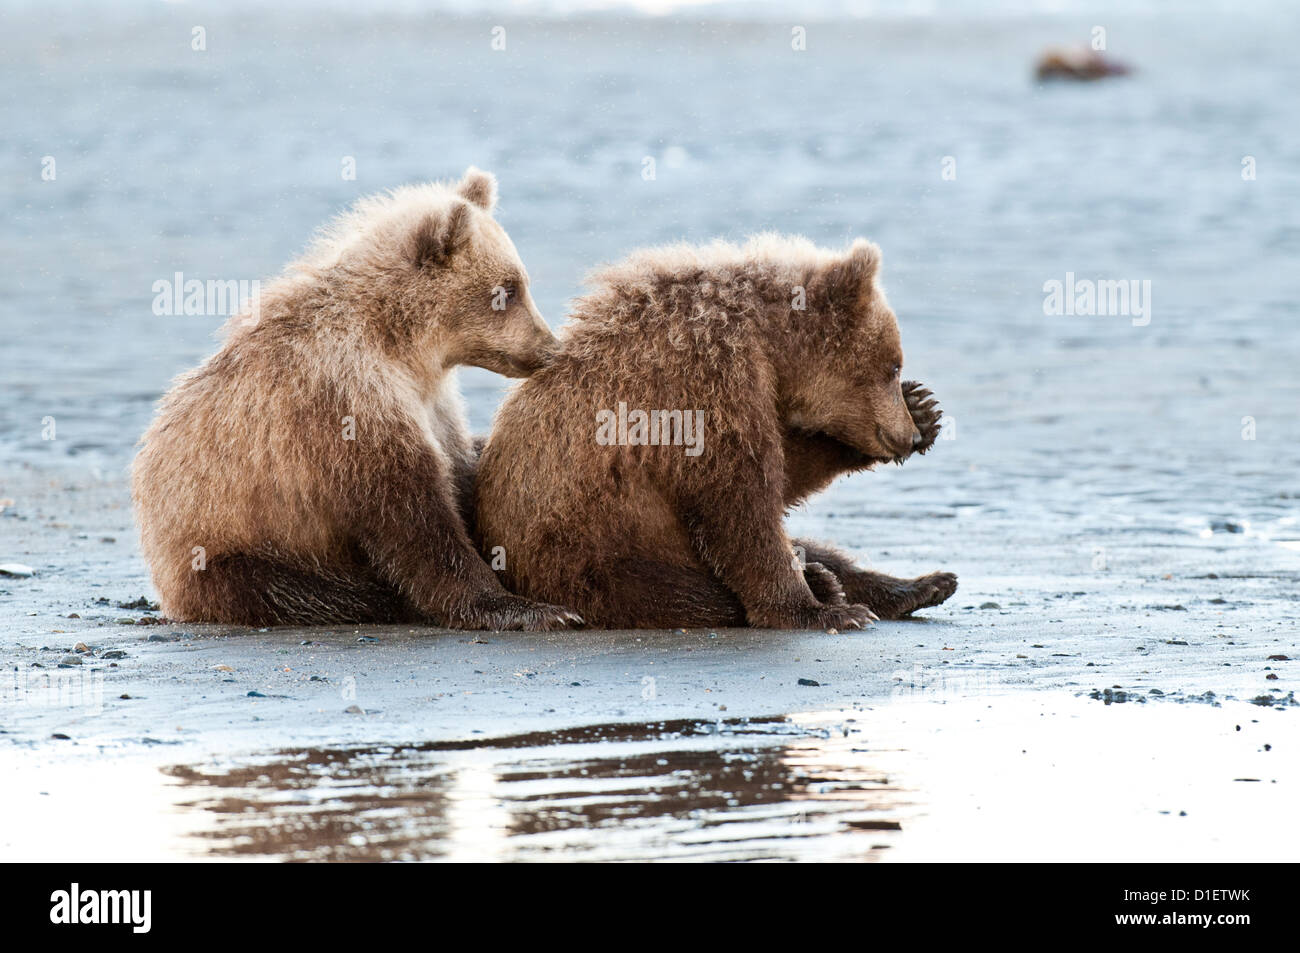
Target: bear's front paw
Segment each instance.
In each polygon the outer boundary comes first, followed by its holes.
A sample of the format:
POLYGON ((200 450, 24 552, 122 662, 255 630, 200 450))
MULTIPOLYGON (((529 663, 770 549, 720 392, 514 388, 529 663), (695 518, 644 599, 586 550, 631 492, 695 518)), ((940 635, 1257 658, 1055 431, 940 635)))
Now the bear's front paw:
POLYGON ((448 623, 456 628, 500 631, 505 630, 548 631, 584 625, 583 619, 575 613, 562 607, 541 603, 503 592, 483 594, 477 597, 464 609, 454 613, 448 623))
POLYGON ((835 629, 839 631, 864 628, 872 622, 877 620, 877 616, 865 605, 845 605, 841 606, 787 607, 769 607, 748 612, 751 627, 800 630, 824 630, 835 629))
POLYGON ((923 454, 929 450, 937 439, 942 428, 940 422, 943 415, 937 401, 933 396, 931 391, 919 382, 907 381, 901 384, 907 406, 915 425, 922 436, 922 441, 912 449, 914 453, 923 454))

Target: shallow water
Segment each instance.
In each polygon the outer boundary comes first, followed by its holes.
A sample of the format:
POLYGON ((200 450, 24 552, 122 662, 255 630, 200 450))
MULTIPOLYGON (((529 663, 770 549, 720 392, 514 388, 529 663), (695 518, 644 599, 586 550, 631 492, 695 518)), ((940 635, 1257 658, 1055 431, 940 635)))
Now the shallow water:
MULTIPOLYGON (((674 17, 507 18, 508 51, 490 52, 487 17, 414 12, 402 3, 312 17, 301 10, 127 4, 62 16, 43 5, 7 12, 1 67, 2 236, 0 445, 10 459, 118 475, 167 380, 209 351, 222 318, 155 316, 152 283, 178 272, 203 279, 266 279, 301 248, 313 228, 358 195, 412 180, 456 174, 472 161, 499 173, 503 219, 531 270, 537 298, 554 326, 587 268, 643 244, 779 228, 834 245, 865 234, 882 243, 891 298, 901 317, 910 373, 932 383, 958 427, 956 440, 904 480, 934 498, 961 480, 960 498, 985 506, 1014 498, 1032 515, 1058 519, 1104 508, 1149 514, 1165 525, 1223 515, 1265 526, 1294 513, 1300 457, 1296 323, 1300 284, 1300 107, 1293 44, 1300 12, 1288 3, 1175 16, 1107 10, 1110 53, 1137 66, 1134 77, 1096 84, 1035 86, 1028 72, 1041 46, 1089 36, 1089 12, 983 15, 962 3, 847 19, 834 4, 809 9, 809 50, 794 54, 779 7, 763 5, 755 19, 682 10, 674 17), (1082 277, 1152 280, 1152 321, 1043 315, 1043 284, 1069 272, 1082 277), (210 41, 204 53, 189 49, 191 27, 201 20, 210 41), (43 156, 57 159, 57 180, 40 180, 43 156), (1242 181, 1241 158, 1256 157, 1257 179, 1242 181), (357 179, 341 178, 341 157, 357 158, 357 179), (1257 420, 1257 440, 1241 440, 1244 416, 1257 420), (956 159, 957 179, 941 179, 942 157, 956 159), (58 439, 42 440, 44 417, 58 421, 58 439), (642 180, 643 157, 657 158, 656 179, 642 180)), ((464 376, 474 426, 486 428, 504 381, 474 370, 464 376)))

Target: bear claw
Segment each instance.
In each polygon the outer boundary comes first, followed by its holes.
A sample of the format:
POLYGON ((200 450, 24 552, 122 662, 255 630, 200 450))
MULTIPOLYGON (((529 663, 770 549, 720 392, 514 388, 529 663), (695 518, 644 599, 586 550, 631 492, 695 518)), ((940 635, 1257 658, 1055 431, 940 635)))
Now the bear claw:
POLYGON ((565 608, 538 602, 510 594, 493 593, 477 599, 468 609, 457 614, 450 622, 455 628, 500 631, 506 630, 545 631, 570 628, 583 625, 584 621, 580 615, 565 608))
POLYGON ((879 618, 866 605, 841 605, 843 606, 782 607, 751 615, 750 624, 756 627, 801 630, 827 630, 832 628, 840 630, 862 629, 879 618))
POLYGON ((922 436, 922 441, 914 448, 913 453, 924 454, 929 450, 937 439, 941 430, 940 423, 943 413, 931 391, 918 381, 906 381, 901 384, 905 400, 915 426, 922 436))

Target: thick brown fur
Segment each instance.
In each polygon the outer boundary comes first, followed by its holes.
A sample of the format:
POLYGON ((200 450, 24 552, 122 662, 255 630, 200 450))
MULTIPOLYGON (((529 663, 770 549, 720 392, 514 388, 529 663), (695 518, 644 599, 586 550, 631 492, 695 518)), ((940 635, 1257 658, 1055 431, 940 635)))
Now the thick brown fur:
POLYGON ((475 551, 464 518, 478 449, 469 437, 452 368, 470 364, 521 377, 548 362, 558 345, 529 296, 526 273, 509 238, 492 216, 497 186, 491 175, 471 168, 459 183, 410 186, 362 201, 323 231, 304 256, 262 290, 259 303, 228 322, 224 345, 198 368, 179 377, 163 399, 133 467, 133 490, 143 549, 166 615, 174 619, 259 625, 418 620, 466 628, 549 628, 576 621, 571 613, 509 594, 475 551))
POLYGON ((840 474, 928 450, 938 432, 939 411, 928 391, 898 378, 903 359, 896 320, 878 284, 879 249, 861 239, 842 254, 819 249, 805 240, 768 235, 746 244, 679 245, 643 251, 593 276, 591 292, 577 301, 561 352, 552 364, 517 387, 501 408, 478 470, 476 493, 477 536, 482 550, 505 547, 507 586, 519 593, 573 607, 592 625, 614 628, 743 625, 788 628, 855 628, 877 617, 898 617, 944 600, 956 589, 956 578, 944 572, 907 581, 860 569, 830 546, 790 539, 783 528, 784 511, 840 474), (702 452, 688 456, 682 446, 603 445, 596 440, 598 415, 620 404, 634 409, 704 411, 702 452))

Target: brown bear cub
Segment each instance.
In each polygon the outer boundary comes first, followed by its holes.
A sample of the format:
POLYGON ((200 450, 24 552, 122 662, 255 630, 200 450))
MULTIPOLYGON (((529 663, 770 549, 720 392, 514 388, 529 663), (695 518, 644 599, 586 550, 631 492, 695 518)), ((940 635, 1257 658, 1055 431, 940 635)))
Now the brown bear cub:
POLYGON ((781 628, 859 628, 875 618, 896 618, 946 600, 956 589, 956 576, 938 572, 909 581, 862 569, 831 547, 786 536, 783 513, 838 475, 926 451, 938 435, 940 412, 928 389, 899 379, 903 358, 896 319, 877 283, 878 247, 859 239, 846 254, 820 250, 804 239, 768 235, 738 245, 674 246, 643 251, 593 276, 593 290, 577 301, 561 352, 549 366, 519 385, 501 408, 479 465, 476 492, 477 535, 482 551, 504 552, 506 584, 517 593, 573 607, 592 625, 611 628, 745 625, 781 628))
POLYGON ((474 168, 456 185, 424 184, 363 200, 321 233, 306 254, 260 292, 260 301, 229 322, 224 345, 198 368, 179 377, 163 399, 133 467, 133 491, 143 548, 166 615, 174 619, 255 625, 417 621, 474 629, 546 629, 580 621, 569 611, 509 594, 474 549, 465 517, 478 449, 469 436, 452 368, 468 363, 510 376, 526 376, 551 359, 558 345, 530 298, 526 273, 513 244, 494 218, 496 179, 474 168))

